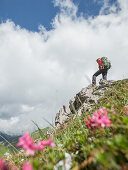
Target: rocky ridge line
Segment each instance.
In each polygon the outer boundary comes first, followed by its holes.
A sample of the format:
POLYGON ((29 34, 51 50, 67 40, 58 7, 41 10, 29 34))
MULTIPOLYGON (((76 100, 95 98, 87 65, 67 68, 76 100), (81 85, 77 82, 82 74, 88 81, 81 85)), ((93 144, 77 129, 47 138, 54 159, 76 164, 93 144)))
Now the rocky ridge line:
POLYGON ((75 115, 72 106, 74 106, 74 107, 80 117, 82 113, 82 111, 91 111, 92 107, 96 105, 98 100, 103 97, 105 92, 110 88, 111 88, 115 85, 114 81, 110 80, 108 81, 101 79, 99 82, 99 86, 97 86, 89 85, 88 87, 84 88, 78 93, 77 93, 75 97, 69 101, 69 105, 68 107, 64 105, 63 106, 56 115, 55 120, 55 124, 56 128, 58 127, 66 121, 69 120, 72 115, 76 116, 75 115))

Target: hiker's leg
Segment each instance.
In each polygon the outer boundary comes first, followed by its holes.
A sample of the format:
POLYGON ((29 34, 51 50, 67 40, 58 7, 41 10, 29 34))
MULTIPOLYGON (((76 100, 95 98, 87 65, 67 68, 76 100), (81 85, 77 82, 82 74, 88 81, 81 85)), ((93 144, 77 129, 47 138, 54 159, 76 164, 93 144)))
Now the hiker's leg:
POLYGON ((107 70, 103 70, 102 75, 103 79, 106 80, 107 80, 107 70))
POLYGON ((96 84, 96 77, 102 73, 102 72, 103 71, 99 70, 93 75, 92 80, 92 84, 96 84))

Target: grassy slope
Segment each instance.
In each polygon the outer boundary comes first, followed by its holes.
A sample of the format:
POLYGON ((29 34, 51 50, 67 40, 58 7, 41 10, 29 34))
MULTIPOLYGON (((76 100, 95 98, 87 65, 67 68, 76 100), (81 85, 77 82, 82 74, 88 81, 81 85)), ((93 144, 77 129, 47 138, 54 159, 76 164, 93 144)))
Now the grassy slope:
MULTIPOLYGON (((29 160, 33 164, 34 168, 39 170, 42 169, 53 169, 56 164, 61 160, 65 160, 65 152, 71 154, 72 162, 71 167, 75 169, 75 170, 80 169, 102 169, 100 170, 109 169, 128 169, 128 117, 125 106, 128 104, 128 79, 125 80, 117 81, 115 86, 107 91, 102 99, 100 99, 94 109, 89 113, 87 112, 82 114, 82 115, 79 119, 78 115, 75 120, 71 120, 66 123, 60 128, 54 131, 53 136, 54 134, 54 142, 57 144, 55 149, 50 148, 46 148, 43 152, 38 153, 35 157, 31 157, 27 158, 23 155, 17 156, 14 155, 12 159, 15 163, 18 166, 22 165, 21 159, 23 158, 29 160), (107 108, 109 117, 112 120, 111 127, 107 128, 96 128, 89 130, 86 125, 84 119, 88 119, 88 115, 92 115, 95 111, 102 107, 107 108)), ((48 137, 46 134, 45 136, 47 139, 48 137)))
POLYGON ((6 147, 1 143, 0 144, 0 157, 4 157, 3 156, 5 152, 9 152, 10 153, 9 149, 6 147))
POLYGON ((43 139, 47 137, 47 133, 50 132, 51 132, 51 128, 49 127, 43 128, 45 129, 40 129, 37 124, 36 125, 38 129, 38 130, 32 133, 31 136, 34 140, 41 138, 43 139))

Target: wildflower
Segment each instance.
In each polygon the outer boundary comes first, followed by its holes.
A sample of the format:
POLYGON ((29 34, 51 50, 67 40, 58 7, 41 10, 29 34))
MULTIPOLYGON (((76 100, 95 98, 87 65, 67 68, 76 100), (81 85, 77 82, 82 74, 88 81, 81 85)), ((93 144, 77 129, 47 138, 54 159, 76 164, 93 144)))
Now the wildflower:
POLYGON ((89 116, 88 115, 89 123, 86 119, 85 121, 88 128, 89 129, 91 129, 91 127, 99 127, 97 126, 105 127, 109 127, 111 123, 111 120, 108 118, 107 111, 105 108, 101 108, 96 111, 98 112, 93 113, 92 118, 89 116))
POLYGON ((17 167, 14 166, 13 168, 12 165, 10 162, 5 162, 2 157, 0 160, 0 169, 5 170, 10 170, 10 169, 14 170, 18 170, 17 167))
POLYGON ((91 120, 91 116, 88 116, 88 118, 91 124, 92 122, 93 124, 92 118, 91 120))
POLYGON ((91 123, 90 123, 86 120, 85 121, 88 128, 89 129, 91 129, 91 125, 90 127, 91 123))
POLYGON ((53 137, 51 136, 49 140, 42 141, 38 141, 37 144, 35 144, 33 139, 30 137, 29 133, 24 134, 21 138, 20 136, 19 141, 17 145, 17 146, 21 147, 26 151, 26 155, 28 156, 30 155, 34 155, 36 151, 41 151, 43 150, 45 146, 50 146, 54 148, 55 146, 55 144, 53 142, 53 137))
POLYGON ((54 137, 50 136, 50 139, 45 141, 41 141, 41 144, 44 146, 51 146, 53 148, 56 146, 53 142, 53 138, 54 137))
POLYGON ((92 117, 92 121, 94 122, 93 125, 95 127, 99 126, 103 127, 107 126, 105 127, 109 127, 109 126, 111 122, 108 117, 106 110, 107 109, 103 110, 102 111, 104 112, 99 111, 102 109, 100 109, 95 113, 94 113, 92 117))
POLYGON ((2 168, 3 164, 3 158, 0 158, 0 168, 2 168))
POLYGON ((3 162, 1 169, 4 170, 9 170, 10 168, 9 167, 9 163, 7 162, 3 162))
POLYGON ((18 170, 17 167, 13 166, 12 169, 13 170, 18 170))
POLYGON ((19 142, 18 142, 17 146, 22 147, 26 152, 27 157, 29 155, 34 155, 36 149, 34 143, 33 139, 30 137, 29 133, 25 133, 22 137, 19 138, 19 142))
POLYGON ((107 115, 107 109, 103 108, 101 108, 97 110, 98 115, 99 114, 103 114, 107 115))
POLYGON ((35 144, 35 148, 40 151, 42 151, 44 149, 44 145, 43 147, 42 142, 38 141, 38 142, 39 143, 35 144))
POLYGON ((60 124, 60 128, 63 128, 63 124, 60 124))
POLYGON ((126 107, 127 110, 128 108, 128 104, 124 107, 126 107))
POLYGON ((28 162, 25 162, 23 165, 22 170, 33 170, 33 169, 32 165, 28 162))

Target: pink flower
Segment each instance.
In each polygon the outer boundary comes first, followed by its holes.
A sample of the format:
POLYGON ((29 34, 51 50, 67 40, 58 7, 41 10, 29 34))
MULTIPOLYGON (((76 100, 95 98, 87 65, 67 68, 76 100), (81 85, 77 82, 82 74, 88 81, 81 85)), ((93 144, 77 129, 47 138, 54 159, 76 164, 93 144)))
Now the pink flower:
MULTIPOLYGON (((12 164, 10 162, 6 162, 2 160, 4 159, 2 157, 0 160, 0 169, 4 170, 8 170, 11 169, 12 164)), ((18 170, 16 167, 12 167, 12 170, 18 170)))
POLYGON ((35 144, 35 148, 40 151, 41 151, 45 148, 44 147, 41 142, 42 141, 38 141, 38 142, 39 143, 35 144))
POLYGON ((9 170, 10 169, 9 166, 8 162, 3 162, 1 169, 4 170, 9 170))
POLYGON ((27 157, 29 155, 34 155, 36 149, 34 143, 33 139, 30 137, 29 133, 25 133, 22 137, 19 138, 19 142, 18 142, 17 146, 22 147, 26 152, 27 157))
POLYGON ((2 168, 3 164, 3 158, 1 158, 0 161, 0 168, 2 168))
POLYGON ((91 129, 91 123, 89 123, 86 119, 85 121, 88 128, 89 129, 91 129))
POLYGON ((91 116, 88 116, 88 118, 91 124, 92 122, 93 124, 92 118, 91 120, 91 116))
POLYGON ((97 126, 105 127, 109 127, 111 123, 111 120, 108 118, 107 111, 105 108, 101 108, 97 110, 98 111, 94 113, 93 112, 92 119, 89 115, 88 118, 90 122, 90 124, 86 119, 85 121, 88 128, 89 129, 91 129, 91 127, 99 127, 97 126))
POLYGON ((17 146, 21 147, 26 151, 26 155, 28 156, 30 155, 34 155, 36 151, 41 151, 43 150, 45 146, 50 146, 54 148, 55 146, 55 144, 53 142, 53 137, 51 136, 49 140, 43 141, 38 141, 37 144, 34 144, 34 140, 30 137, 29 133, 24 134, 21 138, 20 136, 19 141, 17 145, 17 146))
POLYGON ((128 109, 128 103, 125 107, 128 109))
POLYGON ((13 170, 18 170, 17 167, 13 166, 12 169, 13 170))
POLYGON ((5 170, 9 170, 9 163, 4 161, 2 157, 0 160, 0 169, 5 170))
POLYGON ((101 109, 97 110, 98 111, 94 113, 92 117, 92 121, 95 122, 93 124, 94 128, 96 126, 97 127, 98 126, 105 127, 109 127, 109 126, 111 122, 108 117, 107 112, 108 111, 104 108, 99 108, 101 109))
POLYGON ((53 148, 56 146, 53 142, 53 138, 54 137, 50 136, 49 140, 41 141, 41 144, 44 146, 51 146, 53 148))
POLYGON ((103 114, 107 115, 107 109, 103 108, 101 108, 97 110, 98 115, 99 114, 103 114))
POLYGON ((33 170, 33 169, 32 165, 28 162, 25 162, 23 165, 22 170, 33 170))

